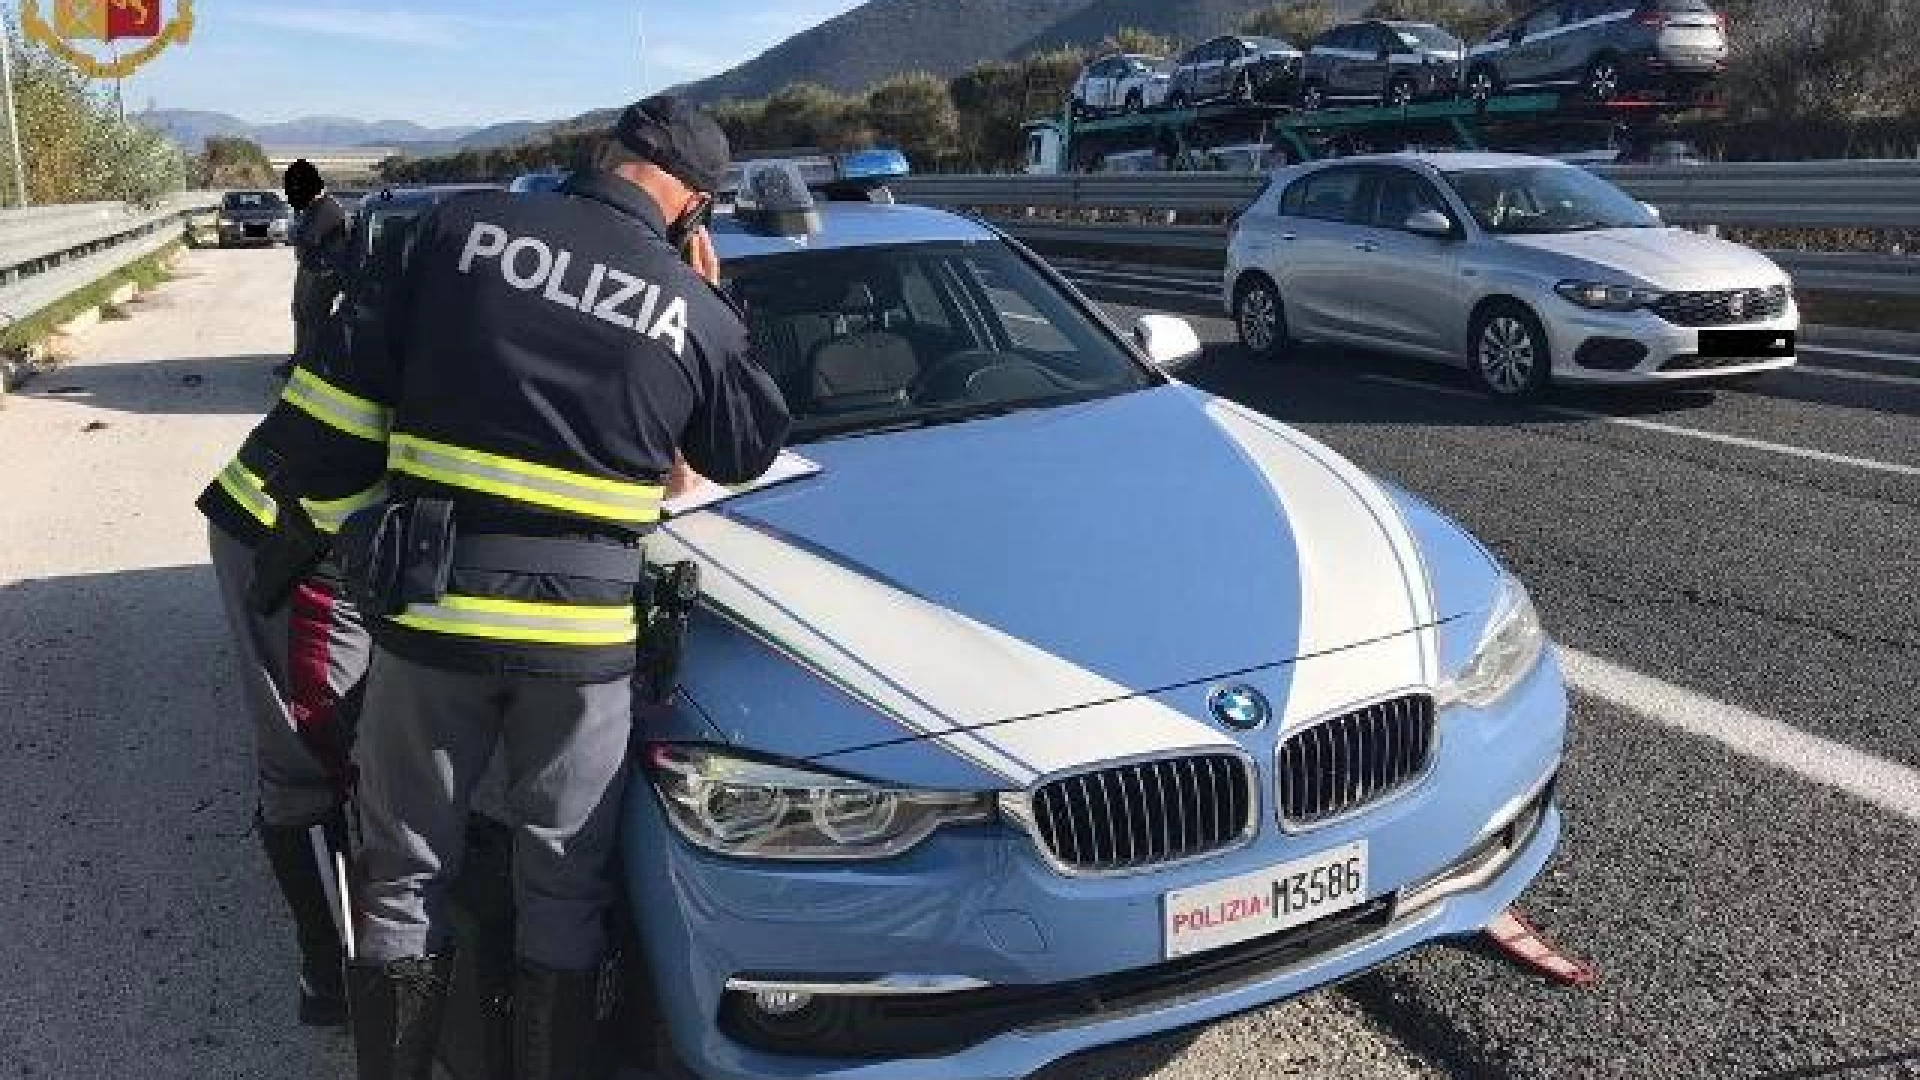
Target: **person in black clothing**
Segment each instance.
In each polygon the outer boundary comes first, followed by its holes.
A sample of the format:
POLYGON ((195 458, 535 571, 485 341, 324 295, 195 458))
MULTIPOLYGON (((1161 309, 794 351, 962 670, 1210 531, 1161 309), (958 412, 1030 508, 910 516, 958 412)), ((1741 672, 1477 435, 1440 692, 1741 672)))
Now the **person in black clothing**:
POLYGON ((280 370, 283 376, 290 373, 293 363, 314 359, 309 354, 343 290, 349 238, 345 211, 329 192, 318 169, 304 158, 294 161, 285 172, 282 183, 288 202, 298 214, 292 235, 297 264, 291 314, 295 325, 295 346, 292 360, 280 370))
MULTIPOLYGON (((365 672, 372 646, 360 615, 341 590, 337 567, 326 556, 328 540, 354 511, 386 499, 386 411, 344 372, 310 360, 295 368, 281 397, 201 495, 197 504, 208 519, 210 556, 240 667, 243 702, 251 722, 257 789, 255 827, 293 921, 301 956, 299 1017, 304 1023, 336 1025, 346 1022, 341 943, 325 885, 334 870, 319 859, 312 838, 316 826, 331 849, 344 849, 351 695, 365 672)), ((346 356, 345 324, 337 320, 321 329, 318 356, 346 356)))
POLYGON ((416 224, 405 274, 375 316, 382 328, 357 340, 379 345, 352 360, 394 405, 388 457, 395 502, 376 511, 371 536, 405 536, 397 581, 368 614, 375 642, 356 754, 362 842, 358 960, 347 973, 361 1077, 428 1077, 451 965, 442 900, 463 848, 470 797, 498 743, 508 768, 519 962, 512 1003, 516 1075, 528 1080, 580 1076, 591 1048, 609 869, 624 782, 638 633, 634 594, 642 573, 638 540, 655 525, 677 462, 724 484, 754 480, 775 461, 790 423, 780 391, 752 358, 742 318, 719 288, 719 264, 704 224, 730 159, 725 136, 710 118, 673 98, 654 97, 626 109, 588 169, 549 194, 474 193, 450 199, 416 224))

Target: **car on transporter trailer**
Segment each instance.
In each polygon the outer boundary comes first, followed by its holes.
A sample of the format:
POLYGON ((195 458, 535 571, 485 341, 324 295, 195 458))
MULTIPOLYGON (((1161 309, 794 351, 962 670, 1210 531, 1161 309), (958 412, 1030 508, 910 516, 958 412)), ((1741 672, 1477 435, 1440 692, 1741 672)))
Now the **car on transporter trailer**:
POLYGON ((1487 394, 1512 401, 1535 396, 1554 383, 1679 385, 1755 374, 1795 365, 1799 316, 1790 279, 1773 260, 1745 246, 1664 226, 1656 212, 1585 168, 1544 158, 1503 154, 1440 153, 1363 156, 1280 169, 1230 228, 1224 299, 1250 355, 1273 359, 1297 343, 1318 342, 1376 348, 1465 366, 1487 394))
MULTIPOLYGON (((1201 344, 1186 322, 1149 314, 1124 333, 1043 261, 984 222, 874 197, 794 204, 807 183, 789 162, 747 166, 735 208, 713 226, 729 290, 796 419, 789 454, 759 483, 677 502, 646 545, 649 561, 698 565, 702 586, 673 697, 642 716, 622 825, 622 998, 608 1029, 638 1057, 659 1023, 685 1069, 712 1080, 784 1077, 1019 1078, 1071 1053, 1220 1018, 1334 983, 1434 940, 1479 932, 1537 876, 1561 835, 1554 792, 1565 739, 1566 688, 1525 589, 1457 525, 1296 430, 1169 377, 1201 344)), ((891 165, 886 157, 842 162, 829 194, 891 165)), ((469 986, 455 1014, 476 1014, 469 986)))

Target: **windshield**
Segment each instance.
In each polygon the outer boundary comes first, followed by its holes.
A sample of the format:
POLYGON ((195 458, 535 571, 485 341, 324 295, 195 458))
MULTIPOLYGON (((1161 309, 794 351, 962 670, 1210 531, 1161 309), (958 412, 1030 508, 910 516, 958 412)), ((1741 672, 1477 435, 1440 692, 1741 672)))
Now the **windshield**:
POLYGON ((279 194, 271 192, 229 192, 224 199, 224 207, 231 211, 278 211, 286 208, 286 203, 279 194))
POLYGON ((757 357, 783 390, 794 418, 794 443, 969 420, 1029 408, 1051 407, 1131 391, 1157 382, 1103 326, 1008 247, 996 242, 916 245, 786 254, 729 261, 729 290, 746 315, 757 357))
POLYGON ((1461 41, 1438 27, 1422 25, 1399 25, 1394 28, 1401 40, 1410 47, 1449 51, 1459 50, 1462 46, 1461 41))
POLYGON ((1454 171, 1443 174, 1484 230, 1500 234, 1537 234, 1625 228, 1654 228, 1660 224, 1646 208, 1615 186, 1585 170, 1568 166, 1520 166, 1505 168, 1454 171))

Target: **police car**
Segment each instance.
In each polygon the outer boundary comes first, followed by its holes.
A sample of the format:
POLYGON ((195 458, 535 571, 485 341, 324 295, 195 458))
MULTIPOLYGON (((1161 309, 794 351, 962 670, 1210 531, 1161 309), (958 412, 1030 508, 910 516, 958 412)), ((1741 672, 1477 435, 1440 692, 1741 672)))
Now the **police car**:
POLYGON ((901 164, 886 155, 846 159, 812 182, 790 163, 745 167, 736 209, 713 226, 731 292, 796 418, 789 456, 756 486, 689 497, 650 540, 650 559, 696 562, 703 586, 671 704, 643 716, 624 816, 623 875, 638 997, 651 1002, 687 1069, 711 1080, 786 1077, 1017 1078, 1077 1051, 1221 1018, 1325 986, 1440 938, 1478 932, 1537 876, 1561 836, 1554 794, 1567 722, 1563 678, 1524 588, 1459 527, 1299 432, 1166 375, 1200 346, 1184 321, 1148 315, 1126 334, 1033 254, 979 220, 889 201, 873 184, 901 164))

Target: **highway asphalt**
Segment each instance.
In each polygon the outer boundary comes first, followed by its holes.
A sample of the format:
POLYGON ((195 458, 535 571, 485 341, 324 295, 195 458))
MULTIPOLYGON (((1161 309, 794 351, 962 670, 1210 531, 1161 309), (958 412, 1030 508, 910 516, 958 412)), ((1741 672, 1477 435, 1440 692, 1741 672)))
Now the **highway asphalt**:
MULTIPOLYGON (((1569 834, 1559 857, 1522 906, 1553 940, 1599 968, 1597 987, 1571 991, 1522 975, 1474 950, 1439 949, 1397 963, 1338 992, 1432 1069, 1462 1077, 1920 1077, 1920 908, 1920 728, 1914 710, 1920 647, 1920 375, 1865 381, 1823 366, 1772 374, 1734 389, 1652 393, 1560 392, 1542 408, 1516 411, 1478 398, 1459 371, 1346 350, 1306 348, 1277 363, 1255 364, 1236 344, 1231 323, 1199 305, 1173 304, 1196 324, 1208 349, 1181 377, 1292 423, 1464 523, 1526 581, 1559 643, 1599 663, 1576 665, 1573 736, 1563 791, 1569 834), (1647 688, 1683 701, 1645 702, 1647 688)), ((1846 357, 1808 353, 1809 364, 1846 363, 1846 357)), ((1109 305, 1122 324, 1144 308, 1109 305)))
MULTIPOLYGON (((1569 829, 1564 849, 1522 907, 1551 938, 1598 967, 1598 986, 1574 991, 1519 972, 1469 943, 1415 955, 1336 990, 1198 1031, 1060 1063, 1045 1080, 1257 1080, 1268 1077, 1920 1079, 1920 730, 1912 717, 1920 654, 1920 366, 1831 359, 1875 380, 1810 369, 1771 375, 1733 391, 1559 396, 1546 408, 1515 412, 1482 402, 1449 370, 1327 349, 1257 366, 1232 343, 1232 327, 1205 308, 1182 303, 1209 347, 1182 377, 1295 424, 1464 522, 1526 580, 1566 655, 1575 686, 1573 739, 1563 791, 1569 829)), ((286 348, 287 255, 267 251, 189 253, 181 279, 78 341, 74 366, 39 380, 0 411, 0 493, 0 816, 11 824, 1 852, 0 1077, 341 1077, 349 1072, 342 1036, 291 1027, 290 936, 247 828, 252 799, 236 693, 192 499, 270 398, 269 367, 286 348)))

